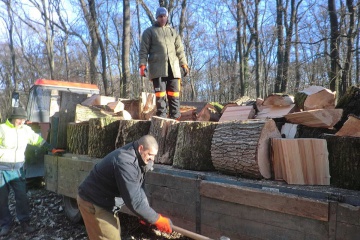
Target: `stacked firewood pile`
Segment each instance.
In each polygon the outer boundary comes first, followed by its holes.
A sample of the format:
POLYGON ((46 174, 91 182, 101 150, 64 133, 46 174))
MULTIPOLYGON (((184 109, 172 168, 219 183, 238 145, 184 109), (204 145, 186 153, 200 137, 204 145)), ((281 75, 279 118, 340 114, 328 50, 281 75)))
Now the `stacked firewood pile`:
POLYGON ((67 124, 67 150, 77 154, 85 154, 92 157, 101 158, 114 149, 137 139, 141 136, 150 133, 159 141, 159 150, 155 163, 171 165, 177 168, 201 171, 218 171, 225 174, 249 178, 283 180, 289 184, 330 185, 360 190, 360 162, 357 141, 359 141, 360 89, 352 86, 343 98, 335 103, 336 96, 334 92, 320 86, 312 86, 297 93, 293 96, 284 94, 272 94, 263 99, 252 100, 246 97, 224 105, 209 103, 183 103, 181 108, 182 116, 179 121, 154 116, 155 112, 155 96, 145 92, 139 100, 116 99, 99 95, 95 95, 76 105, 74 120, 67 124))

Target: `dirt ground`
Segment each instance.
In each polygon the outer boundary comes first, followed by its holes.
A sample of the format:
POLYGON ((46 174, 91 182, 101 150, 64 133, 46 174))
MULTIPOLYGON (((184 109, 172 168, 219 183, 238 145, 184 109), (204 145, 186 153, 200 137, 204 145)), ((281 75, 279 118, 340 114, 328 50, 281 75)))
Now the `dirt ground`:
MULTIPOLYGON (((14 224, 10 234, 4 237, 0 237, 0 240, 80 240, 84 240, 88 239, 84 225, 81 223, 76 224, 72 223, 65 217, 62 196, 46 190, 38 180, 36 182, 28 183, 28 194, 30 201, 32 219, 31 223, 37 230, 31 234, 25 234, 22 232, 18 221, 14 218, 14 224)), ((189 238, 185 237, 178 233, 174 232, 169 235, 158 231, 151 227, 147 227, 140 224, 138 218, 125 214, 120 215, 121 229, 121 234, 122 240, 159 240, 168 239, 189 240, 189 238)), ((13 194, 10 195, 10 209, 14 217, 15 206, 14 203, 13 194)))

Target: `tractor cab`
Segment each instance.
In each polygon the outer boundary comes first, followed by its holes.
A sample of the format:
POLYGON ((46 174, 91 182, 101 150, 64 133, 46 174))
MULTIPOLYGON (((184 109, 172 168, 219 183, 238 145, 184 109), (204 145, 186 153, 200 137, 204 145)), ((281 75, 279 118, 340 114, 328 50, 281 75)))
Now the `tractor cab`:
MULTIPOLYGON (((99 89, 96 84, 80 83, 54 80, 38 79, 30 89, 28 103, 26 108, 28 119, 28 125, 31 126, 34 131, 39 133, 45 140, 51 143, 49 134, 51 125, 51 118, 58 115, 62 105, 75 105, 81 102, 73 102, 75 98, 70 96, 90 96, 94 94, 99 94, 99 89)), ((39 177, 44 175, 44 154, 47 154, 37 147, 29 145, 25 153, 26 161, 25 168, 26 178, 39 177)))

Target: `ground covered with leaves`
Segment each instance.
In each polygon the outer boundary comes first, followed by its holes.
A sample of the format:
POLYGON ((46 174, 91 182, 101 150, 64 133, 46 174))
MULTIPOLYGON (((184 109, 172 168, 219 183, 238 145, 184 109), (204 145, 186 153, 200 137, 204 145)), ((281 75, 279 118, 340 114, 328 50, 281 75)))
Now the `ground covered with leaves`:
MULTIPOLYGON (((21 229, 18 221, 14 218, 14 223, 10 234, 4 237, 0 237, 0 240, 83 240, 88 239, 83 223, 79 223, 75 224, 69 221, 65 216, 62 196, 46 190, 39 179, 34 182, 28 183, 28 194, 30 201, 32 219, 31 223, 37 230, 31 234, 24 234, 21 229)), ((170 239, 189 240, 189 239, 176 232, 169 234, 162 233, 151 227, 140 225, 138 218, 125 214, 121 214, 120 218, 121 226, 121 235, 123 240, 137 239, 142 240, 157 240, 170 239)), ((10 195, 10 209, 13 215, 15 215, 15 204, 13 194, 10 195)))

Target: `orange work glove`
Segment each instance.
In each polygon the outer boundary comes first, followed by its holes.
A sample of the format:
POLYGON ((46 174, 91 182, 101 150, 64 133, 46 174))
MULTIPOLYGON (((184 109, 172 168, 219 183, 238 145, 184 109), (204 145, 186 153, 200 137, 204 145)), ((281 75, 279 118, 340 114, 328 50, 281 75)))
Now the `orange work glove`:
POLYGON ((181 66, 183 70, 184 74, 183 76, 186 77, 188 75, 189 71, 188 65, 185 64, 181 66))
POLYGON ((146 77, 146 72, 147 70, 145 65, 141 65, 139 68, 140 76, 142 77, 146 77))
POLYGON ((158 219, 155 223, 154 225, 155 225, 157 229, 163 232, 168 233, 172 233, 172 223, 170 219, 162 216, 162 215, 159 214, 159 218, 158 219))
POLYGON ((54 155, 60 155, 64 153, 66 151, 62 149, 55 149, 55 148, 51 150, 51 153, 54 155))

